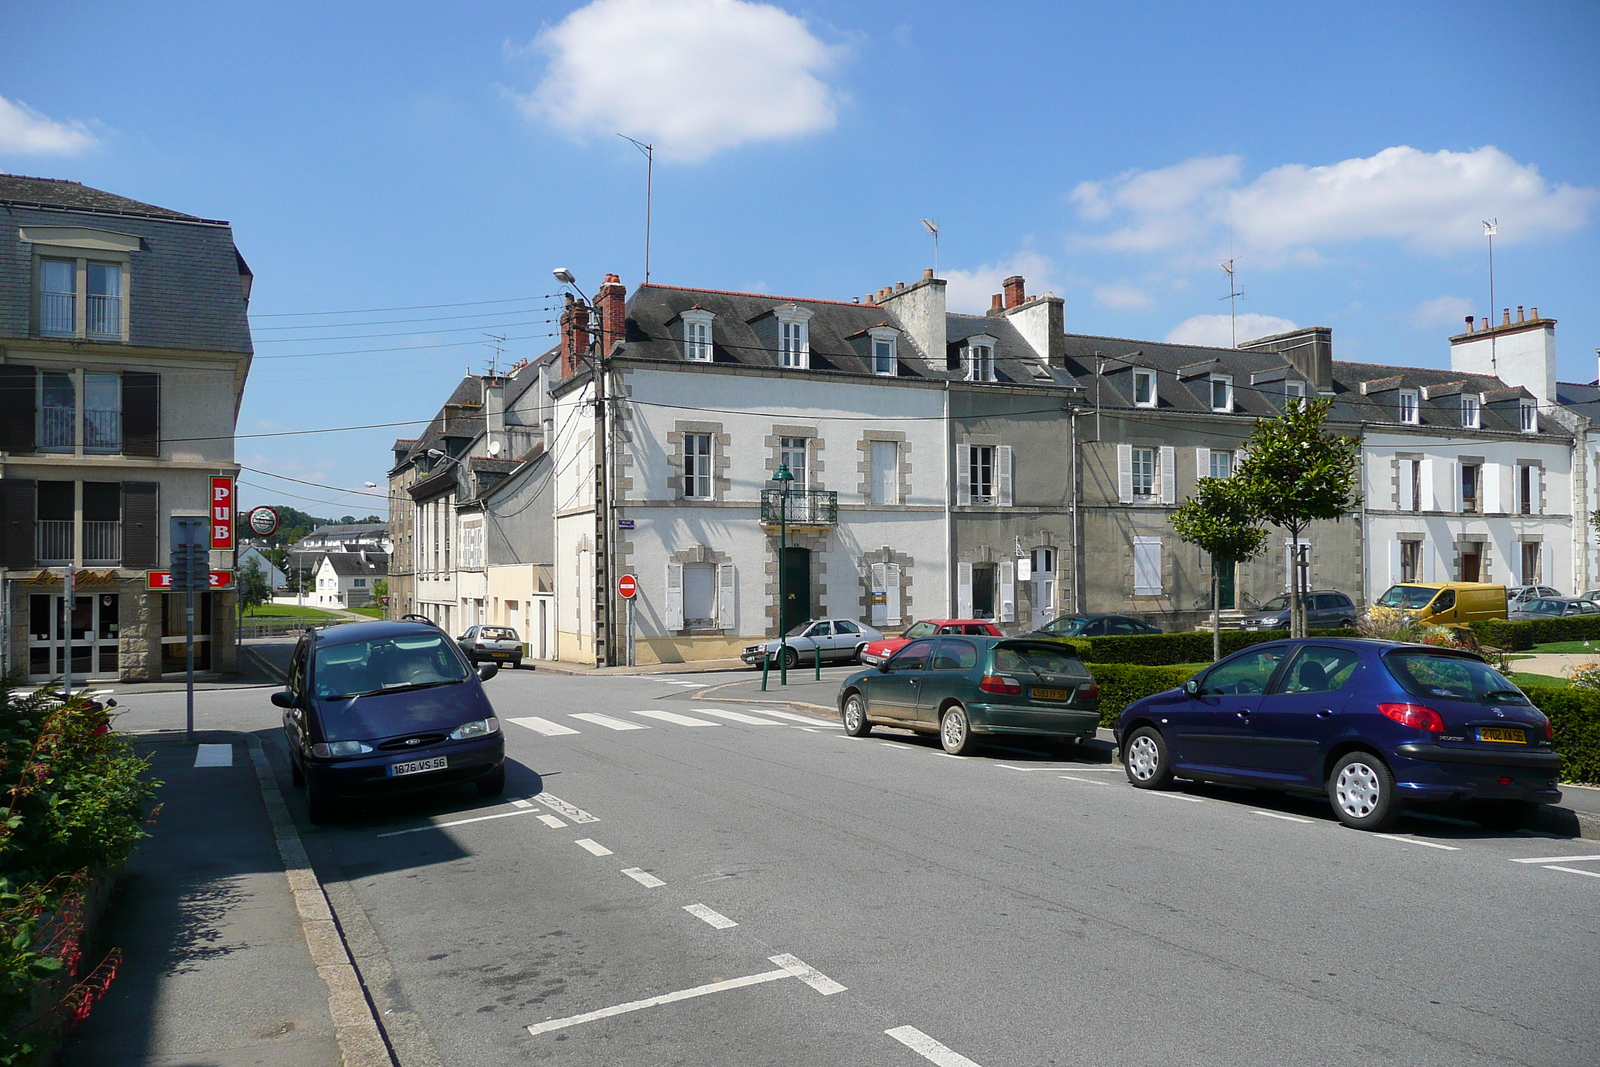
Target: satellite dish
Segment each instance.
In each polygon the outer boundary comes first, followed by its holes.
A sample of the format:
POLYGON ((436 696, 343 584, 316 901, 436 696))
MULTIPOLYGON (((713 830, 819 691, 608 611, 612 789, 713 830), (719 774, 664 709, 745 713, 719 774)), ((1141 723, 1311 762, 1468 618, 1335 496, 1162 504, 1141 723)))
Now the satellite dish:
POLYGON ((499 455, 502 445, 497 441, 491 441, 488 445, 487 449, 489 456, 494 457, 499 455))

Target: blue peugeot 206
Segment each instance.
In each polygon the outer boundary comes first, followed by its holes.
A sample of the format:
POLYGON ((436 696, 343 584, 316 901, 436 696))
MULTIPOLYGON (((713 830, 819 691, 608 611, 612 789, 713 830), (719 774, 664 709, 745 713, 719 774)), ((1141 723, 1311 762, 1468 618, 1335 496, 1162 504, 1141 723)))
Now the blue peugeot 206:
POLYGON ((1326 794, 1342 823, 1365 831, 1391 827, 1407 802, 1468 801, 1476 820, 1499 829, 1519 825, 1542 803, 1558 803, 1559 755, 1554 751, 1552 725, 1519 688, 1472 653, 1430 646, 1358 639, 1311 638, 1258 644, 1225 658, 1176 689, 1134 701, 1119 716, 1116 733, 1129 783, 1144 790, 1166 787, 1175 777, 1326 794))
POLYGON ((483 796, 499 795, 505 789, 504 736, 481 683, 495 676, 499 667, 489 663, 474 671, 449 635, 429 623, 400 621, 345 624, 308 632, 298 641, 290 663, 287 690, 272 694, 272 702, 282 709, 293 783, 306 788, 310 819, 323 823, 335 813, 341 800, 372 798, 454 783, 474 783, 483 796))

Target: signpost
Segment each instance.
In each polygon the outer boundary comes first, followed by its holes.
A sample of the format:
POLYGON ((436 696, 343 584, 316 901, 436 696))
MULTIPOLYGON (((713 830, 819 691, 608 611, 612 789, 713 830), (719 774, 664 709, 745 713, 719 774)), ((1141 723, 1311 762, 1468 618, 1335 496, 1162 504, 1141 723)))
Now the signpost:
POLYGON ((624 574, 618 578, 617 589, 618 593, 626 603, 627 617, 627 640, 625 663, 630 666, 634 666, 634 614, 638 585, 636 577, 631 574, 624 574))
MULTIPOLYGON (((210 525, 210 544, 216 544, 218 524, 215 520, 217 510, 214 502, 211 520, 198 516, 172 516, 169 521, 170 547, 169 571, 166 577, 166 588, 185 593, 186 677, 186 740, 192 744, 194 739, 194 594, 197 589, 205 590, 210 587, 209 550, 204 529, 210 525)), ((227 483, 227 509, 226 538, 229 548, 232 543, 232 479, 213 478, 213 502, 217 500, 216 491, 218 481, 227 483)))

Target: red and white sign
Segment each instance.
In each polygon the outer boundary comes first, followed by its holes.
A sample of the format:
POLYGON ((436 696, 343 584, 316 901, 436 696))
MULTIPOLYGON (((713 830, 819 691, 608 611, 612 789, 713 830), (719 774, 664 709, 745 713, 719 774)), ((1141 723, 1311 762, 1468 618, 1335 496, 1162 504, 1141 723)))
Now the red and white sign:
POLYGON ((215 476, 210 479, 210 506, 210 549, 215 550, 233 550, 234 544, 235 483, 231 476, 215 476))
MULTIPOLYGON (((161 591, 170 591, 172 587, 172 577, 170 571, 146 571, 146 590, 161 591)), ((209 588, 215 590, 233 585, 233 571, 214 571, 209 571, 209 588)))
POLYGON ((625 599, 632 599, 637 595, 638 585, 635 576, 626 573, 619 578, 617 587, 619 595, 625 599))

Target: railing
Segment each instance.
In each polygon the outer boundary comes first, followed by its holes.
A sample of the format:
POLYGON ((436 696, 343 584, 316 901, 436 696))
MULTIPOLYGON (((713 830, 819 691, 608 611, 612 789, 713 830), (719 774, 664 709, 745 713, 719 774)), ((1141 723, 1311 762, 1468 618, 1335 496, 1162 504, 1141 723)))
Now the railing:
POLYGON ((84 563, 120 564, 122 556, 121 522, 117 521, 84 521, 83 553, 84 563))
POLYGON ((122 447, 122 431, 121 412, 116 410, 85 410, 84 415, 84 447, 86 451, 119 452, 122 447))
POLYGON ((71 562, 73 555, 73 532, 74 522, 70 520, 39 520, 36 524, 36 557, 39 563, 64 563, 71 562))
POLYGON ((837 524, 837 493, 833 491, 809 490, 791 490, 786 493, 782 490, 766 489, 761 492, 761 524, 768 526, 778 526, 781 520, 789 525, 810 526, 837 524))
POLYGON ((75 294, 71 293, 41 292, 40 297, 40 334, 51 336, 72 336, 76 333, 75 310, 75 294))
POLYGON ((87 298, 87 334, 92 337, 120 337, 122 332, 121 327, 121 298, 116 296, 90 294, 87 298))
POLYGON ((42 449, 53 448, 73 448, 75 443, 75 432, 74 428, 75 412, 73 408, 42 407, 39 412, 39 436, 38 447, 42 449))

